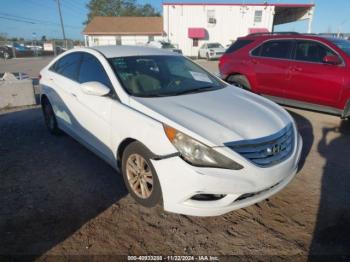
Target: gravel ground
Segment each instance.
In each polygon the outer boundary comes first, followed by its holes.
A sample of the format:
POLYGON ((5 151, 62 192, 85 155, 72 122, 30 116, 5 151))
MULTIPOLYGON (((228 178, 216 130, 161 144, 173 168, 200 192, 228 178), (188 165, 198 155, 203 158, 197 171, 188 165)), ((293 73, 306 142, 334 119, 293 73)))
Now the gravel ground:
MULTIPOLYGON (((265 260, 269 256, 306 260, 310 255, 337 255, 345 261, 350 252, 350 165, 349 161, 350 123, 332 116, 296 109, 288 109, 296 121, 304 142, 304 147, 300 171, 297 177, 282 191, 267 201, 217 217, 202 218, 179 215, 164 212, 160 206, 149 209, 141 207, 128 195, 121 176, 108 165, 82 146, 66 135, 58 137, 51 136, 45 128, 39 107, 0 112, 0 119, 0 237, 0 254, 31 254, 44 260, 53 255, 98 255, 143 254, 181 255, 185 254, 206 255, 243 255, 248 259, 256 259, 265 260)), ((215 62, 200 62, 207 66, 215 69, 215 62)), ((4 68, 0 62, 0 72, 4 68)))

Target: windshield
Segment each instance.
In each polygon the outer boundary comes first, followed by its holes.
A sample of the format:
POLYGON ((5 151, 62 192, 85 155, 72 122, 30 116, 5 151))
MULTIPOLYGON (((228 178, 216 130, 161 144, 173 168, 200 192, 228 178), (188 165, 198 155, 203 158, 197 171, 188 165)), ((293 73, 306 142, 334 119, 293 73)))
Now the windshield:
POLYGON ((165 42, 160 43, 162 44, 162 48, 166 49, 169 48, 175 48, 174 45, 170 44, 172 43, 165 42))
POLYGON ((332 39, 331 41, 346 53, 350 56, 350 42, 349 40, 339 39, 332 39))
POLYGON ((124 88, 128 93, 134 96, 147 97, 172 96, 177 95, 215 90, 226 86, 225 84, 214 77, 199 66, 182 56, 164 56, 161 55, 157 56, 138 56, 111 58, 109 60, 114 69, 124 88))
POLYGON ((223 46, 221 44, 217 43, 212 43, 207 45, 209 49, 210 48, 223 48, 223 46))

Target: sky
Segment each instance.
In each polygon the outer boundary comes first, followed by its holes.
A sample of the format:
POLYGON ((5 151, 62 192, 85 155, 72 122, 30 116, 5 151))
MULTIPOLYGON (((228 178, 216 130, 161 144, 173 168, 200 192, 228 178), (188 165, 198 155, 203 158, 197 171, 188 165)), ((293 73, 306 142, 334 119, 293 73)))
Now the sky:
MULTIPOLYGON (((62 32, 58 13, 57 0, 0 0, 1 7, 0 10, 0 33, 4 33, 11 37, 23 37, 26 39, 39 39, 44 35, 48 38, 62 38, 62 32)), ((350 0, 316 0, 312 1, 308 0, 269 0, 268 3, 315 3, 316 7, 313 24, 313 33, 328 32, 338 32, 339 29, 342 32, 350 33, 350 19, 349 15, 350 5, 350 0)), ((85 29, 83 23, 86 19, 87 13, 86 3, 90 0, 61 0, 62 13, 65 27, 66 37, 70 39, 83 39, 81 32, 85 29)), ((149 1, 143 0, 137 0, 138 3, 143 4, 147 3, 152 4, 157 10, 162 11, 162 2, 173 2, 228 3, 262 3, 266 1, 257 0, 253 1, 247 0, 182 0, 153 0, 149 1)), ((275 27, 275 31, 292 31, 305 32, 307 29, 307 22, 301 21, 275 27)))

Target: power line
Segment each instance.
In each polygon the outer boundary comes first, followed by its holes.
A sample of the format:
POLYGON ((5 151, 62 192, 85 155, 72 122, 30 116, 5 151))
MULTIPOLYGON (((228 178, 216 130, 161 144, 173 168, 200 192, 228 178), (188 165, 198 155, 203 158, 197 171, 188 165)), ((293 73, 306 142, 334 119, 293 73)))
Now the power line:
POLYGON ((79 13, 83 15, 86 15, 86 13, 81 9, 82 8, 75 5, 72 5, 76 3, 72 2, 64 1, 62 0, 62 7, 63 5, 66 9, 67 10, 75 14, 78 12, 79 13))
MULTIPOLYGON (((9 19, 7 20, 11 20, 15 21, 14 19, 22 20, 26 20, 22 22, 27 22, 32 24, 49 25, 57 26, 61 25, 52 21, 36 19, 32 18, 22 17, 24 16, 19 16, 7 13, 0 12, 1 17, 2 16, 4 16, 9 19)), ((66 27, 77 28, 81 28, 80 26, 66 25, 66 27)))
POLYGON ((14 18, 11 18, 0 16, 0 19, 8 20, 18 22, 28 23, 31 24, 35 24, 35 22, 31 22, 27 21, 14 18))

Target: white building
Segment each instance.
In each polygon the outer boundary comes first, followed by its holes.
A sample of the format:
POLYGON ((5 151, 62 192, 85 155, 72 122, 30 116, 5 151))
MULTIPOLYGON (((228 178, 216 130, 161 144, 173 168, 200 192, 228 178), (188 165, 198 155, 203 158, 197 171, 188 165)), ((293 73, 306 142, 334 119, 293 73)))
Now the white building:
POLYGON ((150 41, 162 39, 164 34, 162 17, 98 17, 93 18, 91 22, 86 27, 83 32, 85 41, 85 46, 112 45, 143 45, 150 41))
POLYGON ((182 49, 184 55, 191 56, 197 56, 199 48, 204 42, 218 42, 225 46, 235 41, 238 37, 257 32, 269 32, 273 31, 273 26, 307 19, 309 20, 307 32, 311 32, 311 27, 314 9, 314 5, 310 4, 228 4, 206 3, 163 3, 163 24, 168 40, 182 49))

